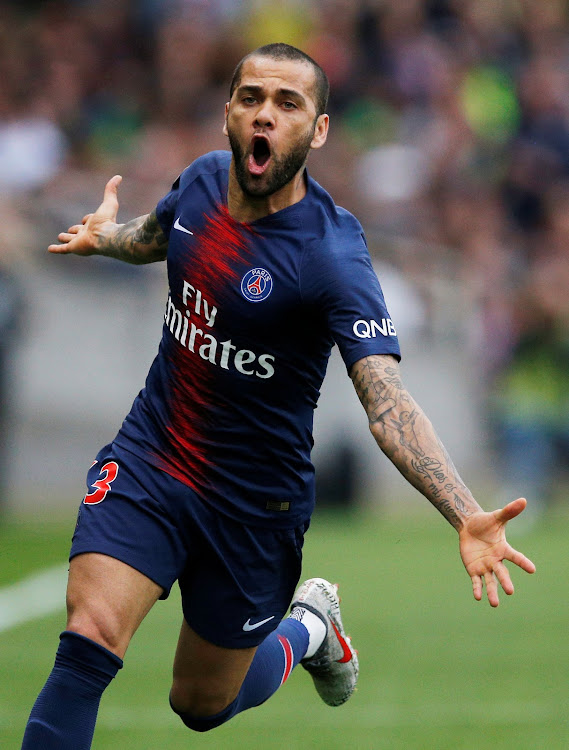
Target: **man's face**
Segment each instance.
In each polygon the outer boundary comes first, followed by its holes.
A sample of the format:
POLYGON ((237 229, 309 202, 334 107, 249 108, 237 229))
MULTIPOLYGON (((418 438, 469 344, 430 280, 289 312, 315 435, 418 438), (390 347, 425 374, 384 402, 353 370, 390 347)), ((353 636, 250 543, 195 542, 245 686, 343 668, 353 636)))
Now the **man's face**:
POLYGON ((314 100, 314 71, 311 65, 301 62, 252 56, 244 62, 239 83, 226 107, 226 118, 224 132, 228 135, 234 159, 236 177, 243 192, 250 197, 263 198, 273 194, 289 183, 304 165, 311 148, 319 148, 326 140, 328 120, 326 114, 317 118, 314 100))

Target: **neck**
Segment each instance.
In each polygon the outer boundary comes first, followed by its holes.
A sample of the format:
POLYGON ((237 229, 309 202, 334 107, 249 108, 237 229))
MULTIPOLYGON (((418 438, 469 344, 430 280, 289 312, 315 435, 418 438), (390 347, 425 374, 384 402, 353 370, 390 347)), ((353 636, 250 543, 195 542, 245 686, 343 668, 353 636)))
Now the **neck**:
POLYGON ((274 193, 265 197, 256 198, 244 193, 240 186, 235 173, 234 163, 232 159, 229 174, 227 202, 230 216, 237 221, 243 223, 249 223, 278 212, 302 200, 305 196, 307 191, 305 177, 305 167, 303 166, 290 182, 274 193))

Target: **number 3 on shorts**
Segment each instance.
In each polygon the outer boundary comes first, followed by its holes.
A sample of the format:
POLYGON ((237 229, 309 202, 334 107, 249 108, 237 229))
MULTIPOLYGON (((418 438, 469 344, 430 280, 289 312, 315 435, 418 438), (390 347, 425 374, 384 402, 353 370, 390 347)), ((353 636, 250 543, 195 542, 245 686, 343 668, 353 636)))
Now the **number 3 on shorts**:
POLYGON ((116 462, 110 461, 103 465, 100 472, 101 478, 96 481, 92 484, 94 491, 87 494, 86 495, 83 501, 84 504, 97 504, 103 501, 108 493, 111 489, 111 485, 118 475, 119 466, 116 462))

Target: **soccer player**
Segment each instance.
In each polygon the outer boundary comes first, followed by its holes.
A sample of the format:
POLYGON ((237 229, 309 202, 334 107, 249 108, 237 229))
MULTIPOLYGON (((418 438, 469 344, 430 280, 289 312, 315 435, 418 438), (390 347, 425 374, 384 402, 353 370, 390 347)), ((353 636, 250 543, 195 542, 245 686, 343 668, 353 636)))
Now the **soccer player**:
POLYGON ((458 531, 462 560, 472 580, 474 597, 480 601, 484 582, 491 606, 498 606, 498 581, 508 595, 514 590, 504 559, 531 573, 535 565, 506 542, 505 527, 527 504, 522 497, 493 512, 484 512, 463 483, 425 415, 406 390, 399 375, 399 344, 357 219, 339 207, 305 171, 308 153, 325 145, 328 129, 326 75, 312 59, 289 45, 273 44, 250 53, 237 65, 223 124, 232 151, 208 153, 186 168, 153 212, 117 225, 119 175, 108 181, 101 206, 49 246, 51 253, 99 254, 138 264, 167 260, 169 287, 161 345, 146 382, 113 442, 101 450, 90 469, 70 553, 67 626, 61 637, 54 667, 32 710, 23 741, 24 750, 82 750, 90 747, 101 694, 122 665, 128 643, 148 611, 178 580, 182 596, 183 619, 175 658, 170 704, 188 727, 204 732, 271 697, 299 662, 308 670, 322 699, 332 707, 344 703, 355 689, 359 661, 342 624, 336 587, 320 577, 304 582, 294 595, 301 568, 301 550, 314 502, 314 477, 310 456, 313 414, 332 344, 337 343, 380 448, 458 531))

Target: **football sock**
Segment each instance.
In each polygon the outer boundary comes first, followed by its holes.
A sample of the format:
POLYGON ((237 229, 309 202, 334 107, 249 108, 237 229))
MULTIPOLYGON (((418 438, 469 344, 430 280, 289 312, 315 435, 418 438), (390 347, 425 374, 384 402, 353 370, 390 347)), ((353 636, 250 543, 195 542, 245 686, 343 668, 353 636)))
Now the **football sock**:
POLYGON ((304 656, 309 642, 309 634, 307 628, 295 619, 289 617, 282 621, 276 629, 259 646, 237 698, 221 712, 213 716, 205 717, 195 717, 187 713, 179 712, 172 706, 173 710, 179 714, 186 726, 200 732, 205 732, 222 724, 240 712, 263 703, 286 681, 294 668, 304 656))
POLYGON ((308 631, 309 635, 309 645, 303 658, 312 658, 315 654, 322 644, 327 633, 326 625, 320 617, 311 611, 301 606, 296 606, 291 610, 290 618, 302 623, 308 631))
POLYGON ((81 635, 65 630, 60 637, 60 642, 53 669, 37 699, 30 715, 23 739, 22 750, 88 750, 91 746, 100 700, 103 692, 122 666, 122 660, 104 647, 81 635))

